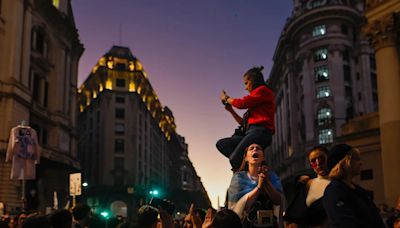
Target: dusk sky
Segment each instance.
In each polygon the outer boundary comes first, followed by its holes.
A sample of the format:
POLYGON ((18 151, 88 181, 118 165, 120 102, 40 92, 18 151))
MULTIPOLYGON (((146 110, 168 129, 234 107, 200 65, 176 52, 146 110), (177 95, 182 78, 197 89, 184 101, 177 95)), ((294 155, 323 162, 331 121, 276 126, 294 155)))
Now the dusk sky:
POLYGON ((277 42, 285 21, 290 15, 292 7, 292 0, 92 0, 72 0, 73 11, 81 42, 84 44, 85 50, 80 60, 78 86, 82 84, 97 61, 114 45, 129 47, 132 52, 141 62, 155 91, 163 106, 167 106, 172 110, 177 127, 177 132, 185 138, 189 148, 189 156, 209 195, 212 204, 216 209, 218 195, 222 207, 225 197, 225 193, 229 185, 232 174, 228 159, 219 153, 214 144, 219 138, 231 136, 237 124, 220 102, 219 95, 224 88, 231 97, 241 97, 247 94, 242 81, 243 74, 251 67, 263 65, 265 80, 268 76, 273 62, 273 56, 277 42))

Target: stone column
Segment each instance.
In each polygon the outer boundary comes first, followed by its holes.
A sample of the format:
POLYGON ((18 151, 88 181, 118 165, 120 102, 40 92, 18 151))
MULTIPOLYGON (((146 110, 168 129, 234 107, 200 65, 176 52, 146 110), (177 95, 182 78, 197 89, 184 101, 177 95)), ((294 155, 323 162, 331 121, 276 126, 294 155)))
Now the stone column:
POLYGON ((383 176, 385 200, 388 205, 394 205, 400 193, 399 175, 400 171, 400 72, 399 51, 396 46, 397 32, 395 28, 395 14, 390 14, 368 23, 363 32, 369 37, 376 52, 375 54, 377 70, 379 105, 380 122, 383 176))

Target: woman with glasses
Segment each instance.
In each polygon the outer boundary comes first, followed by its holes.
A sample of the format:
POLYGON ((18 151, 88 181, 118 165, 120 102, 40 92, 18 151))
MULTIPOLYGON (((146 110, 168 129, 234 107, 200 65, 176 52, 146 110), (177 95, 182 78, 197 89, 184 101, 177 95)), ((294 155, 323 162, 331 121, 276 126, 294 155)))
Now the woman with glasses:
POLYGON ((323 199, 323 203, 329 219, 329 227, 343 227, 384 228, 385 226, 380 216, 379 211, 372 199, 371 194, 367 191, 353 182, 353 179, 360 174, 362 162, 361 161, 360 153, 357 149, 345 144, 339 144, 332 147, 328 160, 329 164, 335 164, 329 174, 331 182, 327 187, 323 199))
POLYGON ((296 195, 294 200, 289 205, 283 219, 289 223, 285 227, 298 227, 299 225, 303 227, 327 227, 327 217, 322 202, 325 189, 330 182, 328 175, 328 150, 322 146, 316 146, 308 154, 308 159, 311 167, 318 177, 310 179, 308 176, 302 176, 299 181, 296 195))
POLYGON ((238 172, 234 173, 228 191, 228 208, 232 210, 239 215, 243 224, 243 227, 252 227, 252 224, 261 222, 256 220, 261 217, 259 210, 265 211, 269 216, 264 217, 264 221, 268 220, 268 224, 272 227, 277 224, 278 215, 273 216, 273 206, 281 205, 283 190, 281 182, 277 174, 264 165, 265 159, 263 148, 258 144, 253 143, 248 147, 246 148, 243 160, 238 172))

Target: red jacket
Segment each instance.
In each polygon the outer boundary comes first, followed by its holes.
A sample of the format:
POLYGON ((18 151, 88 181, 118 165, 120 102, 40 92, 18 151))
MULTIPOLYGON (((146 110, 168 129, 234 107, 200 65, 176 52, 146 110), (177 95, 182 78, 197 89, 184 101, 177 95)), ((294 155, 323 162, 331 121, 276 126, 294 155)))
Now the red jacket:
POLYGON ((266 86, 262 85, 251 91, 250 94, 240 99, 234 99, 232 103, 233 106, 239 109, 248 109, 249 113, 248 123, 249 125, 254 124, 260 125, 270 129, 274 134, 275 130, 274 122, 275 108, 275 100, 274 95, 271 89, 266 86))

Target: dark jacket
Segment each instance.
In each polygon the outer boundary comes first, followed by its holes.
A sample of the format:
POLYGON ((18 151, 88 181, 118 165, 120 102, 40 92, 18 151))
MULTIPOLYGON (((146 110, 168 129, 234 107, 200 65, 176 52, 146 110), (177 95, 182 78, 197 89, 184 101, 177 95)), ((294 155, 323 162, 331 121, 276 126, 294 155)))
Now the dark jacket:
POLYGON ((359 227, 368 228, 368 227, 375 228, 384 228, 385 226, 379 214, 379 209, 375 206, 369 193, 364 189, 357 185, 355 185, 355 189, 350 188, 346 183, 338 180, 333 180, 327 187, 324 192, 323 203, 329 219, 329 227, 337 227, 344 228, 348 227, 355 228, 359 227))

